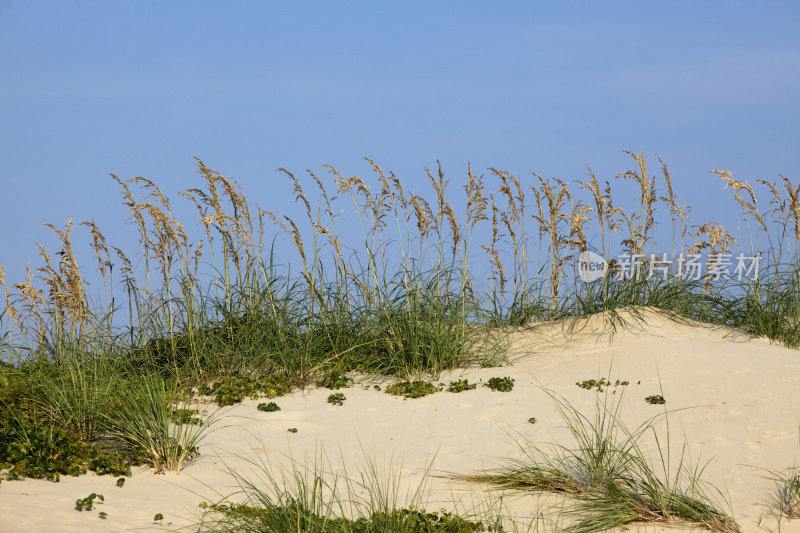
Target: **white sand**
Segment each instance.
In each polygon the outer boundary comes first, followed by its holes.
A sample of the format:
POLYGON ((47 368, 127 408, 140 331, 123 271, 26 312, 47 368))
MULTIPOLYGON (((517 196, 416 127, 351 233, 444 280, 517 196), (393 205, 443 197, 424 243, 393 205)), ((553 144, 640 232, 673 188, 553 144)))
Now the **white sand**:
MULTIPOLYGON (((583 413, 593 416, 597 395, 574 385, 577 381, 602 377, 631 381, 629 386, 616 389, 624 394, 623 419, 633 427, 661 411, 663 407, 646 404, 644 397, 663 392, 669 410, 673 462, 678 462, 683 443, 693 464, 707 464, 703 478, 722 490, 732 506, 732 513, 744 531, 779 531, 779 524, 768 512, 766 504, 772 483, 759 476, 761 469, 781 470, 800 461, 798 430, 800 423, 800 352, 759 340, 728 335, 723 330, 677 323, 648 312, 646 327, 619 327, 613 334, 601 315, 582 321, 571 334, 562 323, 538 327, 534 332, 514 333, 514 364, 503 368, 471 369, 440 376, 441 383, 466 376, 470 381, 508 375, 517 381, 512 392, 500 393, 482 387, 457 394, 442 392, 412 401, 365 388, 365 384, 342 390, 347 398, 341 408, 325 402, 331 390, 310 388, 275 400, 283 410, 271 413, 259 412, 255 406, 263 400, 246 402, 229 409, 216 430, 201 445, 202 455, 179 474, 156 475, 142 467, 119 489, 111 476, 64 477, 57 483, 37 480, 5 481, 0 484, 0 531, 157 531, 189 526, 198 519, 200 501, 216 501, 237 490, 228 469, 253 473, 252 461, 268 460, 275 471, 290 465, 289 456, 310 465, 323 449, 334 468, 343 461, 349 476, 358 476, 366 455, 379 465, 402 462, 410 483, 419 476, 435 455, 432 471, 468 473, 499 464, 504 457, 523 457, 513 442, 528 439, 542 445, 572 443, 552 400, 542 388, 557 392, 583 413), (90 512, 77 512, 73 503, 92 492, 103 494, 107 500, 90 512), (163 526, 152 522, 155 513, 164 514, 163 526), (98 511, 107 512, 108 520, 98 519, 98 511)), ((468 508, 485 493, 480 485, 468 486, 433 477, 430 481, 429 509, 452 508, 452 499, 461 497, 468 508)), ((536 497, 506 499, 509 510, 522 518, 538 513, 536 497)), ((780 531, 800 532, 800 520, 782 521, 780 531)))

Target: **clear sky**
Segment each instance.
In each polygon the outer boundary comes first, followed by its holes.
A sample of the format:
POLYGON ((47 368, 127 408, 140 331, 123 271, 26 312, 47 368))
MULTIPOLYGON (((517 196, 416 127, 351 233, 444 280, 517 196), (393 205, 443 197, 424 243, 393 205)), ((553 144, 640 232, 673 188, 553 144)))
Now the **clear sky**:
POLYGON ((703 219, 725 218, 732 205, 709 169, 730 168, 740 179, 776 178, 779 172, 800 183, 800 1, 612 1, 404 2, 0 0, 0 259, 11 281, 18 281, 28 258, 37 266, 35 242, 53 245, 51 232, 39 224, 95 219, 113 244, 132 244, 135 232, 122 226, 127 216, 109 172, 124 178, 142 175, 156 180, 176 203, 178 191, 198 184, 193 157, 239 180, 248 196, 267 208, 291 213, 287 183, 274 169, 282 166, 297 172, 329 162, 347 174, 370 174, 365 155, 412 184, 423 178, 423 167, 440 159, 455 184, 464 175, 468 159, 478 171, 494 165, 524 177, 530 171, 566 179, 584 178, 587 162, 605 179, 631 166, 624 149, 660 155, 670 166, 677 191, 703 219))

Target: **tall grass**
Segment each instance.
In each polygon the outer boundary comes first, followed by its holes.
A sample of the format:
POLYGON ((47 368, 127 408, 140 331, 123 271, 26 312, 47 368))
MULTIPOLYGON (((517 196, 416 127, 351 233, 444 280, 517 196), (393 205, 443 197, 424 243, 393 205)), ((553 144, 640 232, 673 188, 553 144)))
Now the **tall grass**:
MULTIPOLYGON (((197 160, 198 185, 178 193, 197 219, 185 222, 165 192, 149 178, 112 178, 118 185, 139 248, 127 251, 113 245, 91 218, 76 224, 45 224, 59 243, 54 251, 39 245, 39 266, 27 268, 25 279, 11 282, 0 264, 0 359, 20 366, 37 364, 37 375, 27 395, 40 414, 57 426, 96 440, 114 410, 126 405, 119 390, 125 384, 146 392, 141 401, 154 401, 149 420, 128 418, 145 432, 136 438, 147 449, 145 433, 165 430, 163 386, 181 389, 233 375, 281 375, 295 383, 306 383, 313 374, 334 369, 406 375, 433 374, 461 365, 492 365, 504 360, 502 327, 639 306, 656 306, 678 315, 737 328, 797 347, 800 341, 800 188, 784 177, 774 182, 737 180, 728 170, 713 170, 741 212, 742 232, 732 232, 714 222, 691 222, 689 207, 679 201, 667 165, 652 173, 644 153, 627 152, 633 167, 603 181, 589 167, 587 179, 572 181, 540 176, 520 177, 499 168, 477 175, 468 164, 462 187, 454 187, 441 164, 424 169, 422 187, 413 187, 367 158, 372 178, 347 177, 329 165, 302 177, 280 168, 298 208, 290 214, 263 208, 249 199, 238 183, 197 160), (592 282, 579 279, 577 257, 590 250, 608 259, 609 272, 592 282), (92 288, 80 242, 87 241, 88 269, 97 270, 92 288), (698 261, 706 267, 702 272, 685 269, 698 261), (736 275, 740 252, 745 275, 736 275)), ((149 454, 159 463, 163 452, 149 454)))
POLYGON ((764 195, 726 171, 714 170, 741 210, 742 235, 750 249, 735 248, 737 236, 715 222, 691 223, 690 208, 678 200, 668 168, 661 160, 660 177, 650 171, 644 153, 627 152, 635 166, 602 183, 590 168, 587 180, 568 181, 538 176, 527 180, 493 167, 485 177, 469 169, 459 201, 441 165, 425 171, 428 192, 414 192, 396 176, 367 159, 375 178, 347 177, 328 165, 329 181, 308 170, 306 181, 281 168, 296 199, 299 218, 268 210, 250 202, 237 182, 196 161, 202 184, 179 193, 196 209, 200 232, 194 235, 178 218, 169 197, 149 178, 113 179, 119 184, 140 248, 131 254, 109 244, 98 226, 90 219, 79 225, 87 230, 103 293, 90 295, 75 252, 72 220, 63 229, 48 223, 61 247, 52 253, 39 246, 41 265, 20 283, 7 283, 0 269, 7 328, 6 356, 60 359, 62 353, 115 352, 176 376, 212 377, 249 371, 286 372, 303 378, 326 365, 396 373, 434 372, 469 362, 490 363, 481 357, 492 344, 486 325, 518 324, 634 306, 658 306, 692 318, 734 326, 796 346, 799 342, 800 190, 784 177, 775 182, 756 180, 764 195), (593 282, 578 280, 576 257, 588 249, 601 254, 611 263, 607 275, 593 282), (759 263, 744 277, 734 272, 740 251, 759 263), (297 262, 276 264, 275 246, 285 250, 284 242, 294 248, 297 262), (632 192, 640 198, 632 203, 615 198, 632 192), (686 270, 699 260, 706 271, 686 270))
POLYGON ((73 354, 63 354, 53 366, 39 366, 32 376, 32 383, 38 388, 33 394, 41 407, 52 419, 57 420, 66 428, 75 431, 88 440, 94 440, 103 426, 103 415, 111 411, 117 402, 109 400, 117 397, 116 392, 122 389, 120 380, 115 374, 107 359, 87 352, 78 352, 73 354))

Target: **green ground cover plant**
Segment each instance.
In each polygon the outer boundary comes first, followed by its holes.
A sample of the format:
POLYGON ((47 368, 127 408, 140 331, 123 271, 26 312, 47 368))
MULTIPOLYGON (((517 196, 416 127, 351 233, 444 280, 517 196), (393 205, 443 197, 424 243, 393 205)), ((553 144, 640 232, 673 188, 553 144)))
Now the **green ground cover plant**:
POLYGON ((244 525, 259 527, 266 531, 271 531, 278 524, 301 524, 302 530, 312 532, 371 533, 375 531, 419 532, 432 533, 469 533, 487 531, 486 527, 480 522, 473 522, 447 512, 421 510, 404 508, 392 510, 388 513, 376 511, 369 516, 354 519, 339 517, 321 516, 293 501, 289 501, 283 505, 268 507, 257 507, 233 504, 214 504, 207 507, 209 511, 223 514, 230 523, 239 523, 240 527, 244 525), (391 529, 385 529, 387 524, 391 524, 391 529))
POLYGON ((48 479, 57 482, 62 475, 79 475, 91 470, 98 474, 123 475, 130 475, 131 458, 120 452, 107 448, 101 444, 84 440, 80 436, 52 425, 27 413, 5 411, 0 417, 0 469, 6 470, 3 477, 10 479, 27 477, 48 479))
POLYGON ((580 382, 576 382, 576 385, 584 389, 589 390, 596 389, 600 393, 604 392, 603 387, 609 388, 629 385, 629 381, 625 380, 620 380, 618 379, 613 382, 604 377, 599 379, 594 379, 584 380, 580 382))
POLYGON ((100 503, 105 501, 103 494, 90 493, 87 497, 80 499, 76 500, 75 507, 76 511, 89 511, 93 510, 95 504, 95 500, 98 500, 100 503))
POLYGON ((79 475, 91 470, 99 474, 129 475, 132 458, 108 445, 100 439, 92 439, 84 432, 76 431, 68 424, 60 423, 45 403, 38 401, 38 390, 33 385, 43 383, 39 378, 43 372, 53 372, 48 364, 29 364, 16 367, 6 364, 0 364, 0 470, 6 471, 2 477, 14 479, 23 477, 44 478, 57 482, 62 475, 79 475))
POLYGON ((400 395, 406 398, 417 398, 434 393, 438 391, 437 387, 430 383, 425 381, 416 380, 414 381, 398 381, 386 387, 385 392, 389 394, 400 395))
POLYGON ((665 398, 661 395, 652 395, 645 398, 646 402, 652 405, 662 405, 666 403, 665 398))
POLYGON ((293 386, 290 379, 274 375, 258 379, 248 376, 226 376, 210 384, 204 384, 197 389, 200 395, 213 396, 219 406, 230 406, 249 398, 255 399, 265 396, 269 398, 274 398, 291 392, 293 386))
POLYGON ((353 385, 353 379, 335 370, 333 370, 325 374, 321 379, 317 381, 316 385, 320 387, 324 387, 335 390, 337 389, 349 387, 353 385))
POLYGON ((280 407, 274 402, 270 402, 266 403, 259 403, 257 407, 258 411, 268 412, 272 412, 281 410, 280 409, 280 407))
POLYGON ((513 378, 507 377, 493 377, 488 380, 484 386, 489 387, 492 391, 505 392, 509 392, 513 389, 515 381, 513 378))
POLYGON ((462 392, 466 390, 473 390, 477 388, 477 383, 469 383, 468 379, 461 379, 459 380, 451 381, 448 385, 447 390, 450 392, 457 393, 462 392))
POLYGON ((327 403, 334 405, 342 406, 347 397, 342 393, 336 393, 329 395, 327 399, 327 403))

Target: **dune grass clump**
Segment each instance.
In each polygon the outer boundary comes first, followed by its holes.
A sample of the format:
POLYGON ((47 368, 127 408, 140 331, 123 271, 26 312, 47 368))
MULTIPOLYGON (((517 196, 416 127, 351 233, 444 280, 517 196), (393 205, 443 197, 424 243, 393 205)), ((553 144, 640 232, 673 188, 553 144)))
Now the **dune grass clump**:
POLYGON ((775 516, 790 519, 796 519, 800 518, 800 467, 797 466, 781 471, 770 472, 769 476, 774 482, 774 487, 769 504, 771 510, 775 516))
POLYGON ((393 509, 388 513, 378 510, 367 516, 362 516, 355 519, 317 515, 313 510, 304 508, 300 502, 288 500, 278 505, 266 505, 258 507, 242 504, 212 504, 205 507, 211 512, 223 514, 225 518, 221 522, 225 524, 209 531, 235 531, 227 528, 231 524, 236 524, 237 531, 285 531, 277 527, 292 524, 300 524, 302 532, 359 533, 371 533, 378 531, 405 533, 472 533, 488 531, 482 523, 468 520, 444 511, 429 512, 410 508, 393 509))
POLYGON ((800 518, 800 468, 794 467, 780 474, 777 478, 776 496, 774 500, 774 509, 781 515, 791 519, 795 519, 800 518))
POLYGON ((496 471, 473 475, 453 475, 458 480, 487 483, 521 492, 550 492, 572 496, 574 503, 564 514, 573 520, 565 530, 580 533, 601 531, 638 522, 655 522, 673 525, 683 525, 725 532, 739 532, 739 527, 729 515, 716 507, 700 477, 703 469, 681 462, 676 466, 670 465, 669 434, 664 448, 654 426, 659 417, 651 418, 635 429, 628 428, 620 418, 621 394, 614 403, 609 401, 610 395, 598 400, 593 419, 581 413, 564 399, 551 393, 559 412, 575 441, 575 446, 556 445, 550 452, 529 442, 520 446, 527 458, 510 462, 496 471), (639 443, 646 434, 654 437, 658 453, 654 462, 639 443))
POLYGON ((770 480, 774 483, 768 504, 772 514, 780 520, 784 518, 791 520, 800 518, 800 466, 795 465, 784 470, 767 470, 764 477, 770 480))
MULTIPOLYGON (((199 443, 216 421, 215 415, 207 416, 200 424, 175 424, 173 403, 179 394, 174 386, 164 382, 156 375, 145 381, 132 383, 113 411, 107 414, 107 426, 111 435, 129 445, 135 455, 159 471, 169 471, 180 472, 184 465, 199 455, 199 443)), ((178 410, 185 410, 184 406, 179 406, 178 410)))
MULTIPOLYGON (((86 353, 80 357, 88 364, 82 366, 76 361, 30 361, 17 365, 0 365, 0 466, 9 478, 27 477, 42 478, 58 481, 62 475, 79 475, 91 470, 98 474, 131 475, 131 464, 151 464, 158 470, 180 471, 182 465, 198 454, 198 443, 214 423, 216 416, 202 416, 198 409, 182 401, 177 384, 165 380, 158 374, 140 374, 134 377, 111 373, 111 360, 101 365, 92 363, 86 353)), ((78 358, 73 354, 63 354, 63 358, 78 358)))
POLYGON ((240 490, 232 503, 231 495, 215 503, 204 502, 200 505, 205 511, 200 527, 204 531, 215 533, 231 532, 294 531, 329 533, 452 533, 503 532, 502 517, 499 513, 489 511, 480 513, 470 512, 459 513, 441 508, 434 511, 427 511, 428 482, 431 465, 427 465, 419 482, 404 487, 402 465, 388 464, 386 469, 379 467, 373 460, 365 460, 356 477, 339 467, 335 468, 322 456, 310 466, 300 466, 293 462, 290 471, 277 471, 267 463, 254 463, 259 474, 249 478, 232 471, 240 490))

